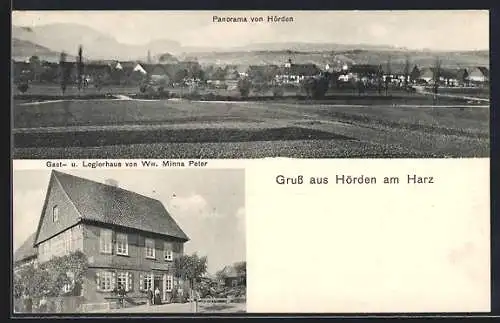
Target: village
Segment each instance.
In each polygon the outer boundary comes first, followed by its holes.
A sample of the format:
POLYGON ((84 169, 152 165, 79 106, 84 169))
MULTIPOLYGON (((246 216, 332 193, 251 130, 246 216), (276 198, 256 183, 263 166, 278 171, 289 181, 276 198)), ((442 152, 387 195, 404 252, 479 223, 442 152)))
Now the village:
MULTIPOLYGON (((439 61, 430 66, 422 66, 412 65, 409 58, 403 62, 391 63, 389 56, 386 64, 378 65, 345 63, 338 61, 319 65, 312 63, 295 63, 291 57, 279 65, 219 65, 215 64, 203 65, 194 60, 163 63, 159 62, 154 63, 148 53, 149 61, 90 61, 83 63, 83 70, 80 75, 84 88, 93 88, 104 91, 119 88, 127 88, 129 92, 138 92, 147 93, 154 89, 163 91, 187 88, 210 91, 215 94, 226 93, 234 91, 247 95, 262 96, 270 92, 274 96, 303 93, 310 79, 328 77, 328 91, 343 92, 351 90, 361 92, 391 88, 408 90, 409 87, 473 88, 485 88, 489 86, 489 68, 481 66, 452 67, 441 67, 439 61), (249 87, 246 91, 242 89, 242 80, 247 80, 249 87)), ((35 55, 23 61, 13 61, 13 79, 19 91, 29 93, 31 87, 57 85, 60 83, 61 63, 42 61, 35 55)), ((77 63, 63 62, 70 70, 69 84, 77 85, 79 77, 77 63)))

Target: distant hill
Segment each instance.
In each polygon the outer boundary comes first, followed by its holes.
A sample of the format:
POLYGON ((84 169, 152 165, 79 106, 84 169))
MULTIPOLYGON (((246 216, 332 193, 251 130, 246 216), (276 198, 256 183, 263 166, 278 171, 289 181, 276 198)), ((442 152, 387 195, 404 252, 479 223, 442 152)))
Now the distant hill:
POLYGON ((334 63, 386 65, 389 59, 396 69, 404 63, 408 55, 411 65, 426 66, 434 65, 436 56, 440 57, 443 67, 490 66, 489 51, 451 52, 435 52, 428 50, 416 51, 381 45, 318 43, 296 42, 268 43, 254 43, 249 45, 227 49, 201 47, 183 47, 179 42, 163 39, 156 40, 143 45, 133 45, 121 43, 111 36, 105 33, 86 26, 70 23, 61 23, 33 27, 25 27, 13 26, 12 33, 14 39, 13 44, 13 49, 14 56, 32 56, 27 54, 33 53, 38 55, 45 54, 50 58, 56 55, 58 60, 60 50, 65 51, 70 55, 75 56, 80 43, 83 47, 84 57, 95 60, 147 60, 148 50, 156 62, 160 59, 166 63, 196 58, 201 64, 220 64, 251 65, 275 64, 280 65, 290 59, 297 63, 314 63, 321 66, 334 63))
MULTIPOLYGON (((191 53, 188 55, 196 56, 198 61, 203 65, 211 64, 232 65, 259 65, 272 64, 281 65, 290 59, 296 63, 312 63, 322 66, 329 64, 369 64, 386 66, 388 62, 396 69, 403 67, 408 56, 411 65, 426 66, 434 66, 437 56, 441 61, 442 66, 452 68, 472 66, 489 66, 489 51, 454 52, 444 53, 418 51, 396 50, 373 50, 318 51, 312 51, 308 52, 287 50, 269 51, 215 52, 191 53)), ((179 57, 183 59, 184 55, 179 57)))
POLYGON ((74 53, 76 55, 79 45, 83 45, 84 55, 92 59, 104 59, 133 60, 141 58, 146 59, 148 50, 154 55, 164 52, 175 52, 180 46, 178 42, 167 40, 159 40, 143 45, 131 45, 118 42, 115 38, 105 33, 83 25, 68 23, 59 23, 33 27, 25 27, 13 26, 12 31, 12 37, 19 40, 31 42, 58 52, 65 51, 69 54, 74 53))
MULTIPOLYGON (((60 58, 60 53, 52 50, 46 47, 27 41, 17 39, 13 37, 12 42, 12 58, 17 61, 24 61, 32 56, 38 56, 42 60, 52 62, 58 62, 60 58)), ((67 58, 70 59, 74 59, 74 56, 68 55, 67 58)))

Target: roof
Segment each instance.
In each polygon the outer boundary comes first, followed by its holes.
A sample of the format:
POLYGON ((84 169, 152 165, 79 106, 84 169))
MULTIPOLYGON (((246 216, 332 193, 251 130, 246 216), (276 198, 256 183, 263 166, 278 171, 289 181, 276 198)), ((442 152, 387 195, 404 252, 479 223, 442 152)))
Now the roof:
POLYGON ((236 270, 234 266, 225 266, 222 271, 225 277, 229 278, 238 277, 240 276, 236 270))
POLYGON ((475 71, 479 71, 482 75, 488 78, 489 76, 489 69, 487 67, 483 67, 477 66, 479 67, 474 67, 470 69, 470 71, 471 73, 475 71))
POLYGON ((190 240, 178 225, 159 200, 144 196, 137 193, 114 186, 108 185, 57 171, 53 171, 53 174, 80 214, 82 220, 95 221, 100 223, 116 225, 153 233, 165 235, 180 239, 186 241, 190 240))
POLYGON ((379 66, 375 65, 362 64, 358 64, 356 65, 352 65, 349 69, 350 72, 362 74, 378 74, 379 72, 379 66))
POLYGON ((313 76, 318 74, 321 70, 314 64, 291 64, 289 68, 286 67, 281 69, 281 72, 285 75, 294 75, 313 76))
MULTIPOLYGON (((459 70, 447 69, 441 68, 440 67, 439 72, 440 77, 452 79, 457 78, 459 75, 459 70)), ((420 77, 422 77, 426 75, 427 74, 431 74, 428 76, 433 76, 434 74, 437 70, 434 66, 429 68, 425 68, 420 71, 420 77)))
POLYGON ((25 241, 14 253, 14 263, 15 263, 35 257, 36 257, 37 253, 37 249, 34 246, 36 232, 30 235, 25 241))

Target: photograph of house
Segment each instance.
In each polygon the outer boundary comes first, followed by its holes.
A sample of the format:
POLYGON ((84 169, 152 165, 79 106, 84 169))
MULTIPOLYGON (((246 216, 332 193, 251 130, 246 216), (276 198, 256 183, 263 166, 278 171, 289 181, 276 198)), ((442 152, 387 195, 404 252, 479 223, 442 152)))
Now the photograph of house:
MULTIPOLYGON (((31 270, 41 270, 57 271, 59 259, 73 259, 81 256, 85 269, 78 278, 73 271, 68 269, 66 281, 59 287, 56 283, 44 285, 41 289, 17 280, 19 292, 34 299, 45 298, 54 302, 53 312, 90 312, 103 310, 132 308, 137 310, 147 303, 149 291, 159 295, 155 304, 174 305, 164 311, 191 311, 187 298, 196 299, 196 281, 211 269, 211 261, 217 261, 216 246, 209 250, 198 249, 196 245, 203 245, 206 238, 196 232, 196 224, 188 219, 182 220, 194 232, 196 250, 190 249, 191 255, 187 254, 185 246, 191 239, 174 217, 176 207, 181 207, 181 214, 191 207, 189 197, 180 206, 176 204, 178 192, 170 194, 170 212, 158 196, 150 197, 121 187, 115 176, 98 181, 60 171, 51 171, 41 208, 41 213, 32 233, 24 240, 14 253, 14 282, 31 270), (183 273, 188 271, 193 259, 203 263, 197 277, 187 276, 183 273), (125 296, 120 301, 120 290, 125 296), (199 258, 198 252, 206 254, 199 258)), ((222 181, 221 171, 206 177, 222 181)), ((27 228, 14 226, 14 231, 24 235, 27 228)), ((224 174, 233 180, 241 174, 224 174)), ((203 199, 203 195, 194 195, 199 199, 203 199)), ((199 217, 208 215, 195 214, 199 217)), ((161 177, 167 181, 168 176, 161 177)))

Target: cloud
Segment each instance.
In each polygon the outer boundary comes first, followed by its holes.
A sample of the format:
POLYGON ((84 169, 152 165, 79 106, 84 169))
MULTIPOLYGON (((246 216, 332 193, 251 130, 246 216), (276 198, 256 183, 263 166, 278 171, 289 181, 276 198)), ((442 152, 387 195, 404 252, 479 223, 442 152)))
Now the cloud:
POLYGON ((197 216, 202 217, 211 218, 215 217, 220 216, 216 209, 217 208, 212 207, 204 197, 198 194, 193 194, 189 196, 173 196, 168 204, 170 209, 174 212, 180 216, 197 217, 197 216))

